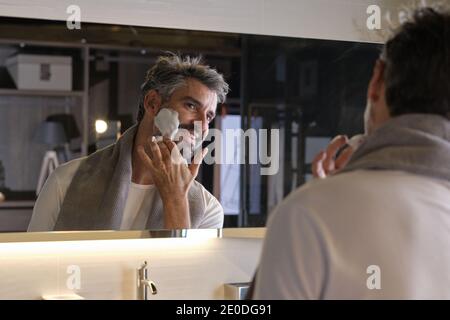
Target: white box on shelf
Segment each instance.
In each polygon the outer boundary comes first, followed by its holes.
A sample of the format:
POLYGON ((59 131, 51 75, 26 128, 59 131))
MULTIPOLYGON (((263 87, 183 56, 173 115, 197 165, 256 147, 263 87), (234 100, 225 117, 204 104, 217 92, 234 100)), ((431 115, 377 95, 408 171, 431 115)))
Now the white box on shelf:
POLYGON ((68 56, 36 55, 32 54, 18 54, 11 57, 6 60, 6 66, 18 89, 25 90, 63 90, 72 91, 72 58, 68 56))

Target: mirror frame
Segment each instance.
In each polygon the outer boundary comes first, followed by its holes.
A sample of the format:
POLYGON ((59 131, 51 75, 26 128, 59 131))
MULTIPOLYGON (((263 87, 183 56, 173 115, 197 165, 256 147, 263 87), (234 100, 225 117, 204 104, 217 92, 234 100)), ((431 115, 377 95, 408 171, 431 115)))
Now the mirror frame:
POLYGON ((262 239, 265 237, 266 227, 260 227, 258 228, 234 228, 212 229, 189 229, 167 230, 147 230, 125 231, 106 230, 90 231, 68 231, 46 232, 24 232, 0 233, 0 243, 42 242, 65 241, 103 240, 151 239, 176 238, 200 239, 221 238, 243 238, 262 239))

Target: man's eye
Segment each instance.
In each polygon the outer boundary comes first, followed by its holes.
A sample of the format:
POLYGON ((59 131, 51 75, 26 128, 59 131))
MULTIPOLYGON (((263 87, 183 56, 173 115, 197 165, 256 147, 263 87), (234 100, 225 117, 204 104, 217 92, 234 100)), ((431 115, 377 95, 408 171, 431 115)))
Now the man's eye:
POLYGON ((194 110, 195 110, 195 104, 191 103, 186 103, 186 106, 191 109, 194 110))

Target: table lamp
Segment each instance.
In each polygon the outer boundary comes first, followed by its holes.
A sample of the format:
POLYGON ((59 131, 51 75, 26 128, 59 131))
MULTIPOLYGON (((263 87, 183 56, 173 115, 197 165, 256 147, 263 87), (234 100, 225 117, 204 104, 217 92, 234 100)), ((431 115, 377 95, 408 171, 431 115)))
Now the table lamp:
POLYGON ((66 159, 64 144, 68 141, 62 124, 58 122, 48 121, 44 121, 39 127, 36 133, 35 137, 35 141, 39 143, 45 144, 49 146, 49 150, 47 150, 43 159, 42 163, 36 191, 36 195, 38 195, 44 184, 48 176, 58 167, 60 162, 59 159, 62 153, 66 159))
POLYGON ((72 155, 72 151, 69 145, 72 140, 80 137, 80 132, 77 125, 75 118, 72 114, 52 114, 46 118, 46 121, 57 122, 61 123, 64 129, 66 140, 64 144, 64 161, 72 160, 73 156, 72 155))

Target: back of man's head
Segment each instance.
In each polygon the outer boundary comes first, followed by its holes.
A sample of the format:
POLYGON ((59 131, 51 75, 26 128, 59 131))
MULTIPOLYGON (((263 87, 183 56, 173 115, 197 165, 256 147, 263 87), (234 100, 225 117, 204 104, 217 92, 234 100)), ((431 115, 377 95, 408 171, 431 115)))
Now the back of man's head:
POLYGON ((409 113, 439 114, 450 119, 450 12, 446 10, 438 10, 429 8, 415 10, 411 20, 403 24, 393 37, 386 43, 382 56, 386 66, 385 72, 386 100, 391 116, 396 116, 409 113))

